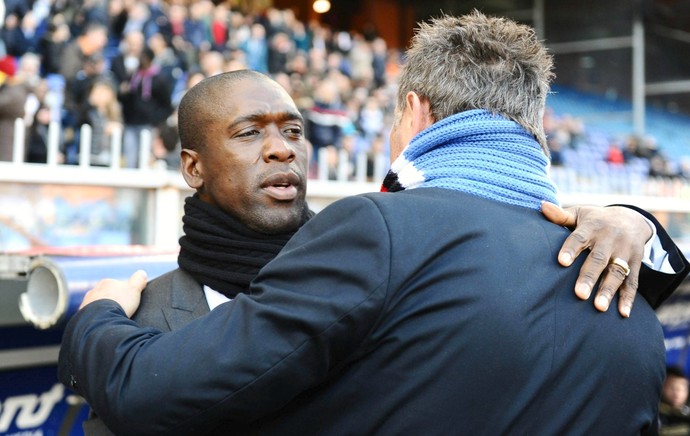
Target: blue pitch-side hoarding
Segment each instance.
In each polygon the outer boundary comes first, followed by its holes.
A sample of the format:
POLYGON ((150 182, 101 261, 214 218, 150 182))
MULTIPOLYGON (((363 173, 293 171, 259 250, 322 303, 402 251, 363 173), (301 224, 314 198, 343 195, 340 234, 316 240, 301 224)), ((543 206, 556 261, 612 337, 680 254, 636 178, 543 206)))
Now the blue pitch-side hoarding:
POLYGON ((82 435, 81 423, 86 417, 88 409, 80 398, 74 395, 57 382, 56 367, 54 363, 39 364, 32 366, 31 360, 41 360, 40 356, 54 356, 62 334, 62 329, 38 330, 31 326, 7 327, 0 329, 3 339, 0 344, 0 355, 4 357, 5 362, 0 362, 4 366, 14 362, 17 367, 0 370, 0 435, 82 435))
POLYGON ((150 279, 176 267, 177 253, 153 251, 142 247, 114 248, 47 249, 40 253, 0 255, 0 435, 30 436, 67 435, 83 435, 82 424, 88 413, 88 408, 82 399, 57 381, 57 357, 65 323, 76 311, 86 291, 104 277, 125 279, 138 269, 144 269, 150 279))
POLYGON ((82 424, 88 413, 88 408, 81 399, 73 394, 57 381, 55 365, 39 367, 0 371, 0 434, 21 436, 36 435, 83 435, 82 424))
POLYGON ((666 351, 667 365, 677 367, 685 371, 685 373, 690 375, 690 277, 681 287, 657 312, 662 324, 664 332, 666 351))

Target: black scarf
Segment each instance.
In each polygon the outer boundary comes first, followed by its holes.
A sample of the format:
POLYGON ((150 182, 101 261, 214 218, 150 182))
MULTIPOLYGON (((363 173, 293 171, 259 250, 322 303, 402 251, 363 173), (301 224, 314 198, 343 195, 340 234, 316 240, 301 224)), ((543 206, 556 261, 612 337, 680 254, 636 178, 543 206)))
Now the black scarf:
MULTIPOLYGON (((184 207, 183 228, 185 235, 180 238, 180 252, 178 258, 178 265, 188 272, 202 285, 206 285, 230 298, 234 298, 239 292, 245 292, 251 280, 258 274, 259 270, 275 257, 295 232, 272 235, 262 234, 248 228, 231 215, 218 208, 203 201, 196 195, 186 198, 184 207)), ((306 205, 300 225, 304 224, 313 214, 306 205)))

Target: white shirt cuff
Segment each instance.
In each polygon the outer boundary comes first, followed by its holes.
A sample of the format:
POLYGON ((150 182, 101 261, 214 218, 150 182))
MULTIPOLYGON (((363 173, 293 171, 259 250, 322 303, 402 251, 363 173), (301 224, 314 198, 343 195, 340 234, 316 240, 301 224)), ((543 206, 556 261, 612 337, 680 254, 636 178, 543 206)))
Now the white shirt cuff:
POLYGON ((652 221, 643 216, 652 230, 653 233, 651 238, 645 244, 642 263, 652 269, 660 272, 672 274, 676 272, 670 264, 668 254, 664 249, 658 236, 656 231, 656 227, 652 221))

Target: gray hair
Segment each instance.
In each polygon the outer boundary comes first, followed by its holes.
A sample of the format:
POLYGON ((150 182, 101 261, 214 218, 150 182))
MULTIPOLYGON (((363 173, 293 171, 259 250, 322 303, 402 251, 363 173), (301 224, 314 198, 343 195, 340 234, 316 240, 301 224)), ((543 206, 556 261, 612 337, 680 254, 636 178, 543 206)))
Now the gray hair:
POLYGON ((430 23, 421 23, 406 54, 407 58, 399 79, 398 108, 404 108, 406 95, 410 90, 429 102, 433 119, 437 121, 460 112, 473 109, 485 109, 502 115, 519 123, 530 132, 541 145, 547 155, 546 137, 543 128, 543 114, 552 74, 553 61, 546 49, 537 38, 532 28, 504 18, 486 16, 476 11, 461 17, 445 16, 433 19, 430 23))

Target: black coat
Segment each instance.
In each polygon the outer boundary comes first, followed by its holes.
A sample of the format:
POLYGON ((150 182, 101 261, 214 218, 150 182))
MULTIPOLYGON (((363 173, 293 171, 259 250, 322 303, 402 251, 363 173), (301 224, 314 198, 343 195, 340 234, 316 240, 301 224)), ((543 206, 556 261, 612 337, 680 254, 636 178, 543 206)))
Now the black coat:
MULTIPOLYGON (((204 434, 335 435, 566 434, 637 435, 656 424, 657 407, 666 365, 662 329, 650 305, 638 293, 630 319, 622 319, 614 308, 599 314, 590 302, 579 301, 572 290, 582 259, 570 268, 559 267, 555 257, 568 231, 545 220, 538 212, 443 189, 423 188, 399 193, 378 193, 344 199, 329 206, 304 226, 253 283, 250 290, 173 333, 159 334, 154 329, 138 329, 111 300, 98 301, 78 313, 68 324, 60 357, 60 380, 75 387, 113 429, 124 434, 204 434)), ((678 275, 643 270, 657 285, 647 293, 650 300, 664 294, 688 273, 688 264, 659 229, 678 275)))
POLYGON ((134 87, 125 92, 120 95, 123 109, 123 117, 126 125, 139 126, 154 126, 166 120, 173 113, 173 107, 171 103, 171 98, 173 89, 172 85, 164 74, 159 72, 151 78, 150 85, 150 90, 143 80, 134 87), (146 85, 148 91, 143 91, 146 85))

